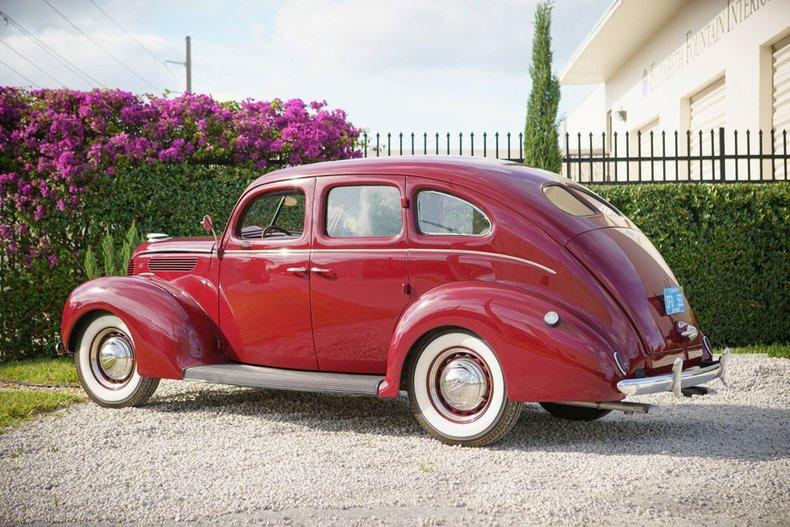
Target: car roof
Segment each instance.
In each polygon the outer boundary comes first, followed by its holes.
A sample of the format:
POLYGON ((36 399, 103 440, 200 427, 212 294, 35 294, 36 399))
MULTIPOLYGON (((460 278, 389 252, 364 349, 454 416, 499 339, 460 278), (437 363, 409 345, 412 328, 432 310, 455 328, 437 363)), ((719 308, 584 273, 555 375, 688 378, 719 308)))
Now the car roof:
POLYGON ((245 194, 264 184, 292 179, 338 175, 349 176, 368 176, 395 175, 420 177, 450 183, 494 200, 526 216, 543 230, 563 244, 578 232, 578 227, 571 226, 573 222, 560 217, 565 213, 550 204, 542 193, 543 184, 556 183, 577 187, 577 183, 551 172, 525 166, 512 161, 470 157, 450 156, 396 156, 388 157, 362 158, 295 166, 268 173, 255 180, 246 190, 245 194))
POLYGON ((407 175, 425 177, 462 185, 474 190, 489 188, 493 184, 499 184, 506 187, 542 184, 558 180, 559 176, 549 172, 525 166, 511 161, 483 158, 452 156, 399 156, 395 157, 371 157, 325 162, 289 167, 266 174, 258 178, 250 185, 248 190, 266 183, 302 177, 317 177, 337 175, 407 175))

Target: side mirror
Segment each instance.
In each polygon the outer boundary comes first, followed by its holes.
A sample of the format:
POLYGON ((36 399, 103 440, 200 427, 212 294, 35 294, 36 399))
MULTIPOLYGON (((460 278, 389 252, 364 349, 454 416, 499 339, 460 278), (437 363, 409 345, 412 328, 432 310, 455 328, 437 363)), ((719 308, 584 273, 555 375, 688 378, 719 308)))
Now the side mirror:
POLYGON ((208 233, 214 233, 213 221, 210 215, 205 215, 203 218, 202 222, 202 226, 204 230, 208 233))
POLYGON ((215 240, 215 246, 218 242, 216 233, 213 225, 213 221, 210 215, 204 215, 202 222, 202 226, 205 231, 212 234, 215 240))

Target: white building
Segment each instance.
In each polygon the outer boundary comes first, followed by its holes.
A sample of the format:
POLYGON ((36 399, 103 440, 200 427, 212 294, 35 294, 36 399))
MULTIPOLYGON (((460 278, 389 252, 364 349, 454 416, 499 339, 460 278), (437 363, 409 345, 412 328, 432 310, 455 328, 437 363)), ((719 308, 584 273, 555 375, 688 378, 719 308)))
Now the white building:
MULTIPOLYGON (((750 129, 752 153, 759 149, 758 130, 764 130, 763 148, 770 153, 771 129, 775 130, 775 149, 782 153, 783 129, 790 135, 790 0, 615 0, 559 76, 563 85, 589 84, 594 86, 586 97, 564 117, 562 131, 570 134, 570 151, 577 151, 577 134, 582 133, 581 152, 588 153, 588 133, 594 136, 593 154, 611 156, 614 149, 613 132, 617 132, 618 155, 623 156, 625 148, 625 132, 629 132, 630 156, 640 147, 643 156, 649 155, 651 130, 656 154, 662 150, 662 130, 668 155, 674 153, 674 132, 680 132, 679 155, 700 153, 699 130, 703 131, 702 153, 717 152, 719 127, 725 128, 725 152, 733 151, 735 130, 739 131, 739 152, 745 152, 745 131, 750 129), (688 129, 692 132, 689 147, 685 143, 688 129)), ((695 164, 691 172, 700 170, 695 164)))

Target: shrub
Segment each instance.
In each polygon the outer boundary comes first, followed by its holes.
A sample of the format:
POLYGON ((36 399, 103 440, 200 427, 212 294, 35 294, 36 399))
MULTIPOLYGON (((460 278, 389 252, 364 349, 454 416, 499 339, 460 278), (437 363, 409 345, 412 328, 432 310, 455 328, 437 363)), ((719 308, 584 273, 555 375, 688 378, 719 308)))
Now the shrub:
POLYGON ((790 325, 786 319, 790 309, 790 267, 788 257, 790 246, 790 185, 780 184, 677 184, 610 186, 597 186, 593 188, 632 219, 654 243, 674 272, 696 314, 702 331, 716 341, 730 345, 790 343, 790 325))
POLYGON ((50 352, 55 343, 61 307, 69 291, 86 277, 82 266, 89 263, 92 272, 117 271, 119 263, 103 257, 101 266, 96 255, 107 232, 116 244, 133 220, 146 232, 154 230, 187 235, 196 233, 203 213, 225 216, 248 181, 279 166, 358 156, 353 144, 359 133, 342 110, 327 110, 325 102, 305 103, 299 99, 218 103, 208 96, 187 94, 171 99, 164 97, 140 97, 117 90, 31 90, 0 88, 0 360, 50 352), (93 255, 85 261, 87 247, 93 247, 93 255))

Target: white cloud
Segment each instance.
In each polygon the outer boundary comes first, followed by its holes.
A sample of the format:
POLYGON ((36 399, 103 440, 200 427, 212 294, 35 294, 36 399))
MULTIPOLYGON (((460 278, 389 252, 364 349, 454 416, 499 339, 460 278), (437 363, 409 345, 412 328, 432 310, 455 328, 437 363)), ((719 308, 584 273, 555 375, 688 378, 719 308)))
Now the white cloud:
MULTIPOLYGON (((195 91, 210 93, 220 99, 291 97, 328 100, 331 106, 346 108, 353 123, 377 131, 429 132, 440 131, 518 131, 522 127, 529 86, 529 68, 534 0, 458 1, 283 0, 279 3, 193 1, 158 3, 141 0, 96 0, 99 4, 160 58, 183 60, 183 34, 193 34, 193 84, 195 91)), ((11 2, 0 7, 77 65, 107 85, 144 93, 152 89, 114 62, 40 2, 11 2)), ((158 86, 183 90, 183 67, 169 66, 176 79, 88 2, 50 1, 124 63, 158 86)), ((608 0, 589 0, 556 6, 554 48, 558 70, 596 20, 582 15, 604 7, 608 0)), ((0 27, 0 38, 71 87, 82 88, 87 86, 12 27, 0 27)), ((0 45, 0 58, 43 86, 53 82, 0 45)), ((0 84, 24 83, 0 65, 0 84)))

